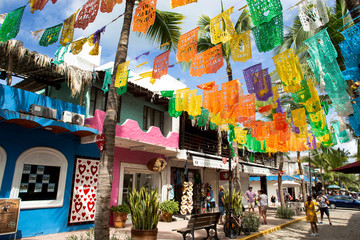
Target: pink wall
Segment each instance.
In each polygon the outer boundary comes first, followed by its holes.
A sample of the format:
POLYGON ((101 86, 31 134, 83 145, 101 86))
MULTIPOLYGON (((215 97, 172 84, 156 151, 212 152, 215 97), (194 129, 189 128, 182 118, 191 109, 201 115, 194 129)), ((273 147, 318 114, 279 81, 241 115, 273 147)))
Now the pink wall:
MULTIPOLYGON (((158 146, 169 147, 174 148, 178 148, 179 144, 179 133, 171 132, 168 137, 164 137, 158 127, 151 127, 146 133, 141 129, 136 121, 129 119, 122 125, 116 125, 116 137, 124 138, 146 143, 152 144, 158 146)), ((89 124, 91 128, 99 129, 99 132, 103 132, 103 124, 105 117, 105 112, 99 110, 95 110, 94 118, 85 119, 85 124, 89 124)))
MULTIPOLYGON (((165 159, 166 159, 164 155, 157 154, 148 152, 138 151, 131 151, 128 149, 123 148, 115 147, 114 155, 113 172, 113 178, 111 196, 110 202, 110 206, 116 205, 120 204, 118 202, 119 189, 120 173, 120 165, 122 162, 125 163, 129 163, 146 165, 149 160, 154 158, 161 157, 165 159)), ((110 220, 110 224, 112 225, 112 217, 110 220)))

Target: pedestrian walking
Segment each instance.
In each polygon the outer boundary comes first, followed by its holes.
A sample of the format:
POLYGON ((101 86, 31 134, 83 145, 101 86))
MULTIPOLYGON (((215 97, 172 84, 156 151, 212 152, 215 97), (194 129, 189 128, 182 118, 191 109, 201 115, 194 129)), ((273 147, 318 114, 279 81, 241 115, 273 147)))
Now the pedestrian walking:
POLYGON ((245 192, 244 196, 245 198, 248 202, 249 212, 250 212, 252 208, 253 213, 254 211, 255 205, 255 201, 256 193, 252 191, 252 187, 249 187, 249 190, 245 192))
POLYGON ((312 196, 308 196, 307 198, 307 202, 305 204, 306 216, 306 220, 311 223, 311 228, 312 232, 311 236, 318 236, 318 229, 316 224, 318 220, 317 221, 317 217, 316 212, 320 210, 319 209, 315 210, 315 207, 319 208, 317 202, 312 200, 312 196))
MULTIPOLYGON (((258 197, 256 198, 255 199, 255 204, 258 208, 259 215, 259 219, 261 219, 261 215, 260 202, 260 198, 258 197)), ((261 193, 259 189, 257 192, 257 196, 260 196, 261 193)))
POLYGON ((317 202, 318 200, 320 208, 320 212, 321 220, 319 224, 321 224, 323 223, 323 219, 324 213, 327 215, 329 222, 330 225, 332 225, 330 216, 328 206, 330 203, 328 199, 323 193, 321 190, 319 197, 318 195, 317 202))
POLYGON ((276 202, 276 197, 273 195, 272 194, 271 201, 273 206, 275 206, 276 202))
POLYGON ((224 190, 223 186, 220 186, 219 189, 218 199, 218 203, 219 211, 221 214, 219 221, 219 224, 223 224, 223 216, 225 212, 225 208, 224 195, 224 190))
POLYGON ((262 216, 263 218, 263 224, 267 224, 266 213, 267 215, 268 201, 268 196, 266 195, 264 190, 263 189, 259 191, 260 193, 258 199, 259 202, 260 220, 262 216))

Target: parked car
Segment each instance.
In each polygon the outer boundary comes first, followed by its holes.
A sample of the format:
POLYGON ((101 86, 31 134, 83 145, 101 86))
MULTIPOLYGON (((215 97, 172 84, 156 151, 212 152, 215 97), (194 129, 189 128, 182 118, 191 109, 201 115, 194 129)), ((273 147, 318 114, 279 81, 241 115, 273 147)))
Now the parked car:
POLYGON ((334 196, 329 196, 328 199, 330 203, 330 207, 331 209, 335 209, 337 207, 352 208, 356 208, 360 210, 360 201, 357 200, 349 196, 345 195, 332 195, 334 196))

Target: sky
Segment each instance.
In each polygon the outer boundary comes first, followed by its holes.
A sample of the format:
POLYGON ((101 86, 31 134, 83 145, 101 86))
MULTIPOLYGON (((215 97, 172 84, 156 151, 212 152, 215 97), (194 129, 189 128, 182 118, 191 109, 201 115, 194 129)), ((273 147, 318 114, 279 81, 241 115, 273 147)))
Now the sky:
MULTIPOLYGON (((87 1, 83 0, 60 0, 53 4, 49 1, 42 11, 36 11, 34 14, 30 13, 30 6, 26 7, 22 21, 20 31, 16 39, 22 41, 27 49, 53 57, 59 45, 58 43, 45 47, 40 46, 37 41, 32 36, 30 32, 54 26, 61 23, 83 5, 87 1)), ((205 14, 212 18, 221 13, 221 5, 220 0, 198 0, 198 2, 172 9, 169 8, 169 0, 157 0, 157 8, 164 11, 169 11, 181 13, 186 17, 181 27, 181 34, 185 33, 197 27, 197 21, 202 14, 205 14)), ((137 33, 131 31, 130 35, 128 55, 128 60, 131 60, 130 67, 133 71, 137 73, 152 69, 153 61, 156 56, 162 53, 158 48, 147 39, 143 37, 139 37, 137 33), (137 61, 134 59, 139 55, 150 50, 150 55, 141 58, 137 61), (138 69, 135 66, 146 61, 150 62, 138 69)), ((181 67, 178 63, 174 68, 169 68, 168 74, 179 79, 192 89, 196 89, 197 85, 215 80, 216 84, 220 84, 227 81, 226 68, 224 65, 216 74, 206 74, 199 77, 191 77, 188 71, 182 71, 181 67)), ((101 37, 101 45, 102 49, 101 64, 105 64, 114 60, 117 46, 123 22, 122 17, 115 22, 107 26, 105 33, 101 37)), ((272 60, 273 54, 271 50, 265 53, 259 53, 256 47, 254 39, 251 33, 252 51, 252 59, 244 63, 231 61, 234 79, 239 79, 240 83, 244 83, 242 70, 258 63, 262 63, 263 68, 269 68, 270 72, 276 69, 272 60)), ((124 3, 115 6, 112 13, 102 13, 99 11, 95 21, 84 30, 76 28, 74 34, 74 39, 81 37, 87 37, 110 22, 124 12, 125 0, 124 3)), ((290 10, 290 8, 300 0, 280 0, 283 6, 284 34, 292 24, 292 20, 298 13, 297 9, 290 10)), ((0 0, 0 14, 9 12, 26 4, 29 0, 0 0)), ((224 10, 234 6, 234 12, 231 16, 234 23, 240 15, 239 9, 246 5, 246 0, 223 0, 224 10)), ((341 147, 350 150, 352 154, 356 152, 355 142, 351 141, 350 143, 339 145, 341 147)), ((176 54, 173 50, 170 55, 170 64, 176 63, 176 54)), ((328 4, 333 5, 336 0, 328 0, 328 4)), ((197 94, 202 94, 199 90, 197 94)))

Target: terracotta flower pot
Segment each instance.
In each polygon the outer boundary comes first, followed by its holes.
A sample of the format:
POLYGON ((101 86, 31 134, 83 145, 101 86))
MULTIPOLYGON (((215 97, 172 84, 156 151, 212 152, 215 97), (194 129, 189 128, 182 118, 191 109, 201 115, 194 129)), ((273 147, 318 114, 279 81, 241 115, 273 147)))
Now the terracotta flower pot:
POLYGON ((125 226, 126 220, 128 219, 127 217, 128 213, 117 212, 113 212, 113 223, 115 228, 124 228, 125 226))
POLYGON ((162 220, 165 222, 172 222, 172 214, 167 212, 162 212, 162 220))
POLYGON ((134 240, 157 240, 157 238, 158 228, 151 230, 137 230, 133 228, 131 230, 131 239, 134 240))

